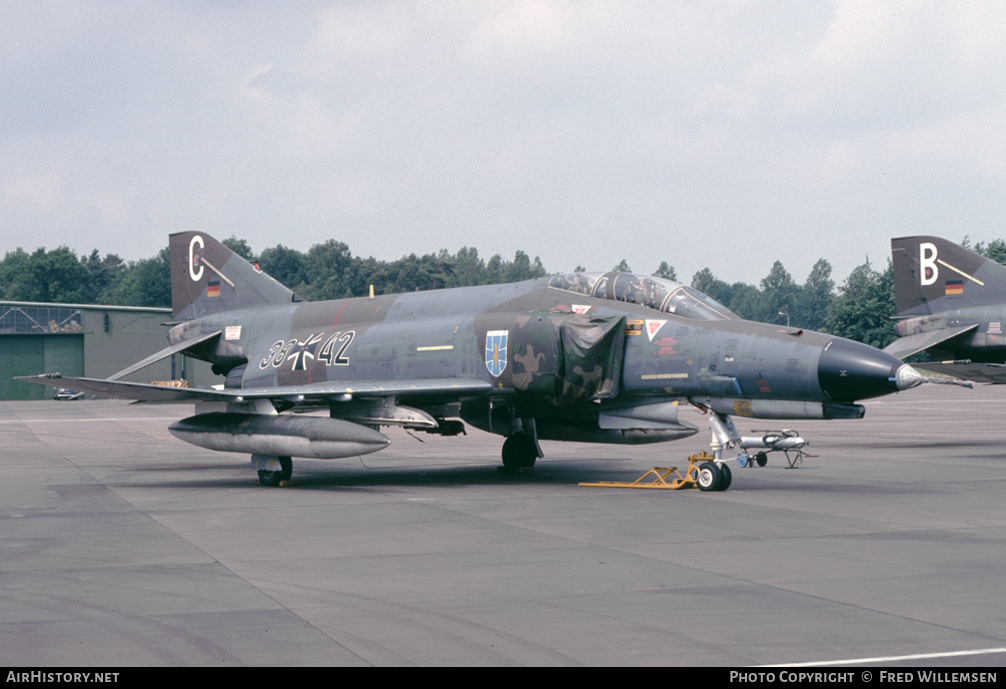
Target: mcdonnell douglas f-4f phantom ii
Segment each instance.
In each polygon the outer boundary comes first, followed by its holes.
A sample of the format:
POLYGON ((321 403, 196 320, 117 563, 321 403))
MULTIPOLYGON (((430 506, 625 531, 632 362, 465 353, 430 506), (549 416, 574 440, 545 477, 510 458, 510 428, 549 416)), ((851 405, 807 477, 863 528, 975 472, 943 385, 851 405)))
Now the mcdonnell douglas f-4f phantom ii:
POLYGON ((901 359, 922 351, 928 352, 936 361, 916 364, 920 368, 978 382, 1006 383, 1006 293, 1006 267, 944 239, 927 235, 892 239, 892 258, 898 319, 895 329, 900 338, 883 350, 901 359))
MULTIPOLYGON (((816 332, 745 321, 695 289, 669 281, 619 272, 559 275, 518 283, 308 303, 204 233, 186 232, 170 235, 173 318, 168 347, 105 380, 44 375, 22 379, 117 398, 154 402, 195 402, 196 414, 172 424, 171 433, 190 443, 215 450, 250 453, 262 484, 275 485, 291 476, 291 456, 324 459, 355 456, 380 450, 391 441, 376 429, 390 425, 454 436, 467 424, 506 437, 501 451, 505 468, 531 467, 542 454, 538 439, 633 444, 676 440, 696 434, 698 427, 678 418, 678 402, 686 400, 709 412, 713 456, 696 471, 699 488, 718 491, 730 485, 728 459, 749 460, 744 448, 758 446, 758 440, 739 436, 730 415, 764 419, 856 419, 865 413, 858 401, 912 388, 925 380, 914 368, 868 345, 816 332), (122 381, 122 377, 175 352, 208 361, 225 382, 214 388, 178 388, 122 381), (327 409, 328 416, 283 413, 327 409)), ((787 436, 761 447, 769 450, 803 446, 802 438, 787 436)))

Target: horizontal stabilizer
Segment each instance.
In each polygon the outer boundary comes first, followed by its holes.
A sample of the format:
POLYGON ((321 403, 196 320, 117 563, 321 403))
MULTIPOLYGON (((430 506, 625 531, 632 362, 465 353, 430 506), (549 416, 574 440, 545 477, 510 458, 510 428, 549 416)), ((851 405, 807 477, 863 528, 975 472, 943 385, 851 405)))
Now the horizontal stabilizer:
POLYGON ((965 326, 949 327, 915 334, 900 338, 884 348, 884 352, 902 360, 909 356, 925 350, 977 328, 978 323, 965 326))
POLYGON ((219 336, 222 331, 218 330, 209 334, 174 344, 110 376, 107 380, 114 381, 143 368, 170 356, 184 351, 190 348, 219 336))

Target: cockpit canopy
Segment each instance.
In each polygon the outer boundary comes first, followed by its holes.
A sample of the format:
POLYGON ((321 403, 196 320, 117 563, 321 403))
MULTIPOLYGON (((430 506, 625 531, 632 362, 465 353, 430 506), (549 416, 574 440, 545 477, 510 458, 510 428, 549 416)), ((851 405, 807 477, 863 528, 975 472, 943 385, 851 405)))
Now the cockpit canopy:
POLYGON ((642 305, 682 317, 700 320, 718 320, 739 318, 736 314, 706 295, 690 287, 665 279, 620 272, 602 273, 579 273, 556 275, 549 279, 548 286, 558 289, 594 297, 642 305))

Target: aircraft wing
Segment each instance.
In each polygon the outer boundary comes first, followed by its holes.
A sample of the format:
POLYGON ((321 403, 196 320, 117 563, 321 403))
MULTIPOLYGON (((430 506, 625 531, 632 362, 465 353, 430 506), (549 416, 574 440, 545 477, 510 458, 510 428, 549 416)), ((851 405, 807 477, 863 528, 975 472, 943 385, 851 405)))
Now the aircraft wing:
POLYGON ((897 340, 885 347, 883 351, 899 359, 904 359, 909 356, 930 348, 979 327, 977 323, 971 325, 951 327, 910 335, 897 340))
POLYGON ((455 398, 466 395, 486 394, 493 389, 491 383, 476 379, 420 379, 408 381, 363 381, 329 382, 315 384, 273 387, 217 389, 213 388, 182 388, 154 384, 79 377, 64 377, 57 374, 44 374, 39 376, 18 377, 17 380, 57 387, 71 388, 79 392, 88 392, 99 396, 155 403, 187 403, 213 401, 237 403, 258 399, 281 400, 295 405, 339 401, 347 401, 355 397, 389 397, 394 396, 455 398))
POLYGON ((974 363, 968 360, 957 361, 927 362, 914 365, 921 371, 953 376, 965 380, 982 383, 999 384, 1006 384, 1006 364, 984 363, 974 363))

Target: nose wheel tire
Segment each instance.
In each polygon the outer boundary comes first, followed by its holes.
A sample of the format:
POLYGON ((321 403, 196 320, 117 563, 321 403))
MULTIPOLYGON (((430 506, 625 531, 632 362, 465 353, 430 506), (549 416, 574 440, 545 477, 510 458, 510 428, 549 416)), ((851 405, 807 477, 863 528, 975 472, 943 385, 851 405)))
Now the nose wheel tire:
POLYGON ((718 465, 718 467, 721 473, 721 482, 718 490, 723 491, 727 490, 730 486, 732 482, 732 473, 730 468, 726 463, 718 465))
POLYGON ((719 467, 713 462, 704 462, 698 467, 695 478, 696 484, 702 492, 709 492, 722 490, 723 480, 723 474, 719 467))

